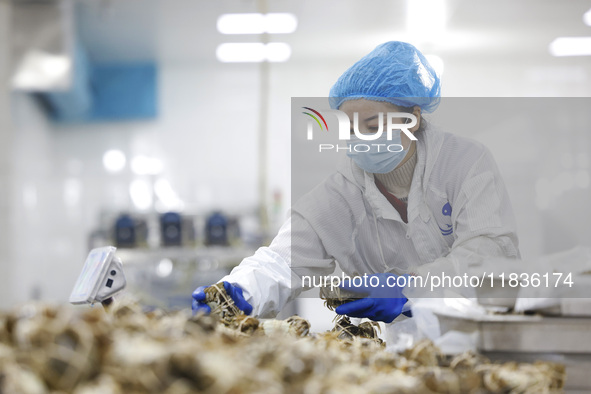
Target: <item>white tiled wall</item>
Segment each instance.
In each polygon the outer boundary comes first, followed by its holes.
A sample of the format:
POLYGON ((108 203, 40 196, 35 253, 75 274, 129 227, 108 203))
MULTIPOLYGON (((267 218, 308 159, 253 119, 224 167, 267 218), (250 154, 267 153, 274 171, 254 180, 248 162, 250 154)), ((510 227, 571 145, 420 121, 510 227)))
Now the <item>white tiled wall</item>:
POLYGON ((16 300, 23 300, 36 296, 52 300, 66 300, 86 253, 88 233, 97 225, 101 210, 134 210, 129 193, 129 184, 136 179, 154 182, 161 178, 166 179, 190 211, 205 214, 216 207, 233 213, 254 210, 257 202, 256 177, 256 107, 257 89, 255 69, 230 70, 218 73, 216 78, 205 70, 172 67, 161 72, 161 116, 155 121, 118 123, 75 126, 56 126, 47 120, 37 104, 31 97, 21 94, 13 94, 13 113, 15 126, 13 215, 15 219, 13 231, 16 261, 15 274, 19 284, 15 292, 16 300), (164 170, 159 176, 137 176, 132 173, 129 163, 135 155, 153 156, 163 160, 164 170), (119 173, 108 173, 102 165, 102 156, 108 149, 120 149, 127 157, 127 166, 119 173), (229 93, 238 86, 241 92, 251 92, 251 97, 229 93))
MULTIPOLYGON (((11 150, 10 105, 8 91, 8 74, 9 58, 8 53, 9 47, 5 45, 0 45, 0 278, 3 282, 0 285, 0 306, 9 304, 5 300, 10 299, 13 282, 11 258, 12 242, 12 238, 8 236, 11 232, 10 217, 10 195, 12 187, 11 181, 12 177, 10 156, 11 150)), ((9 24, 9 2, 0 1, 0 42, 8 42, 9 24)))

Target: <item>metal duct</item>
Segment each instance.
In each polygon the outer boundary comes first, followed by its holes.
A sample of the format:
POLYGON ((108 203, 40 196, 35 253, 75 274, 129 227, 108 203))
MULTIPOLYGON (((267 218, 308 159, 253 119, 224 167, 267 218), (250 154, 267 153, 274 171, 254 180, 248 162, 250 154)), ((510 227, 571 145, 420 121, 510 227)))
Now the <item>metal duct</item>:
POLYGON ((73 65, 73 5, 71 0, 48 0, 42 1, 20 0, 13 0, 11 22, 12 63, 11 84, 13 89, 17 90, 35 92, 62 91, 69 89, 72 81, 73 65))

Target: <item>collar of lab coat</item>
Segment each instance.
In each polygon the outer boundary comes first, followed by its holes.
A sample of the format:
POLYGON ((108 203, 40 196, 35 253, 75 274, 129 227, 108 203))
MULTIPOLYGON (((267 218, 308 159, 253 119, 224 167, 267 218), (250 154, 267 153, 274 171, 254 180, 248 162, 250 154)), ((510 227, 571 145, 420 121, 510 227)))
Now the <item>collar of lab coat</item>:
MULTIPOLYGON (((443 133, 437 130, 429 124, 421 133, 417 134, 417 162, 414 171, 408 199, 407 215, 409 224, 419 217, 426 222, 430 219, 430 212, 424 200, 425 193, 429 178, 442 146, 443 140, 443 133)), ((375 184, 374 174, 366 172, 356 165, 354 161, 346 155, 338 166, 338 171, 348 180, 356 185, 362 192, 376 215, 383 218, 403 222, 400 215, 381 193, 375 184)))

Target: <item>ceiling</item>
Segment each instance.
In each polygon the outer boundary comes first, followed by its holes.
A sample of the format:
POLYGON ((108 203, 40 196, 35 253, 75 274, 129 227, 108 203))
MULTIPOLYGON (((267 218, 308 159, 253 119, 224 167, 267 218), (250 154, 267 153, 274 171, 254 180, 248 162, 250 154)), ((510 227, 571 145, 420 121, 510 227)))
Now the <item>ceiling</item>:
MULTIPOLYGON (((122 61, 155 59, 161 62, 202 62, 215 61, 215 48, 222 42, 250 42, 260 40, 259 36, 225 36, 216 31, 216 19, 220 14, 238 12, 257 12, 265 7, 271 12, 292 12, 297 16, 299 24, 295 34, 270 36, 270 40, 288 42, 292 47, 292 61, 326 60, 346 58, 356 59, 379 43, 389 40, 403 40, 413 42, 422 50, 445 57, 465 58, 483 61, 487 59, 534 59, 539 64, 555 60, 548 53, 548 44, 557 36, 591 36, 591 28, 583 23, 582 16, 591 6, 588 0, 445 0, 447 22, 444 31, 420 41, 415 35, 409 35, 406 19, 406 2, 402 0, 306 0, 300 1, 268 0, 266 6, 262 0, 79 0, 77 10, 78 29, 93 58, 99 61, 122 61)), ((574 63, 591 64, 587 56, 569 59, 574 63)), ((428 8, 424 10, 425 19, 431 16, 428 8)))

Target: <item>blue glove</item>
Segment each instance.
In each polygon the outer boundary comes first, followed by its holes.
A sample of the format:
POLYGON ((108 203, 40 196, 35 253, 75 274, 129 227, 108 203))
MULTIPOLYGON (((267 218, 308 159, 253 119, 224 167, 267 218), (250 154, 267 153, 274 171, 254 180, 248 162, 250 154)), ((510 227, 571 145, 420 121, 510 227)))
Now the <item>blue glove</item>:
MULTIPOLYGON (((360 318, 368 318, 375 321, 381 321, 389 323, 402 313, 403 307, 408 300, 402 293, 403 287, 398 287, 396 284, 397 275, 386 273, 380 273, 366 276, 367 286, 353 286, 353 282, 346 281, 340 287, 351 292, 367 295, 364 298, 343 304, 336 308, 337 314, 360 318), (377 285, 370 287, 369 283, 377 285), (378 280, 371 278, 376 276, 378 280)), ((408 282, 409 275, 402 275, 406 277, 406 284, 408 282)), ((410 313, 410 311, 404 313, 410 313)))
MULTIPOLYGON (((251 315, 253 307, 245 300, 242 288, 233 285, 228 282, 224 281, 223 284, 225 290, 232 299, 237 307, 247 315, 251 315)), ((200 286, 192 293, 192 309, 194 314, 201 311, 207 314, 211 313, 211 308, 205 303, 206 295, 204 291, 208 286, 200 286)))

